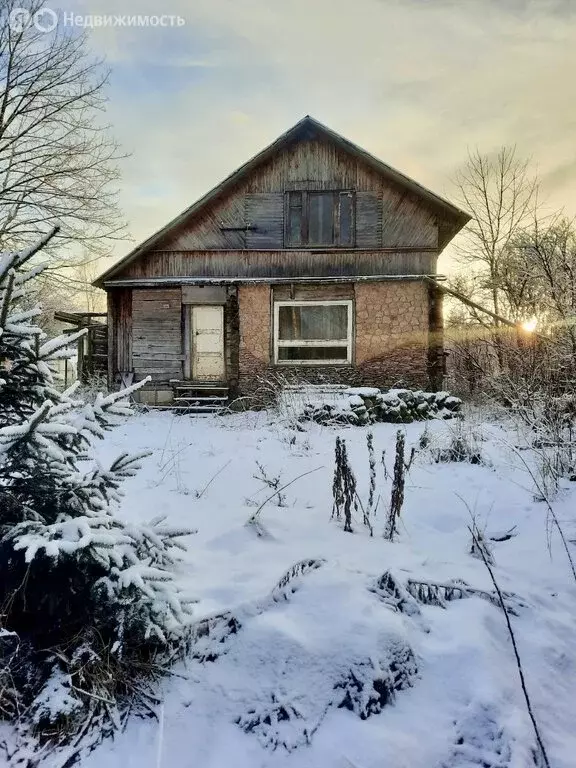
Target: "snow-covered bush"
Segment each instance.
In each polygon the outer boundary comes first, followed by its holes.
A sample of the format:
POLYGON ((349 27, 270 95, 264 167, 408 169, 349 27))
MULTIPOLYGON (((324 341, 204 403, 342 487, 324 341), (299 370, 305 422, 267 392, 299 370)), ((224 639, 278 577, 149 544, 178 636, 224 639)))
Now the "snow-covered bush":
POLYGON ((418 682, 418 664, 404 620, 391 610, 374 608, 374 594, 367 590, 364 577, 356 572, 338 576, 338 569, 320 560, 305 560, 294 564, 265 597, 245 603, 232 610, 201 620, 193 627, 191 653, 192 669, 199 682, 199 692, 224 686, 234 694, 224 697, 231 720, 245 732, 253 735, 264 748, 291 751, 310 744, 329 711, 339 708, 346 709, 362 720, 378 714, 404 691, 418 682), (285 613, 289 623, 275 620, 285 613))
POLYGON ((459 416, 463 401, 447 392, 428 392, 406 389, 392 389, 385 391, 368 387, 343 389, 339 401, 315 402, 306 403, 299 418, 300 421, 313 421, 320 424, 339 424, 364 425, 376 422, 403 423, 433 419, 449 419, 459 416))
POLYGON ((483 452, 482 445, 483 436, 474 426, 467 422, 459 421, 455 425, 451 425, 444 431, 437 433, 433 436, 425 435, 421 436, 421 445, 424 441, 423 449, 434 463, 468 463, 476 465, 490 465, 490 462, 483 452))
POLYGON ((189 604, 176 587, 173 571, 181 536, 189 532, 168 529, 160 518, 147 525, 127 525, 114 515, 122 496, 121 484, 136 472, 143 456, 122 455, 107 469, 91 456, 92 441, 131 412, 126 399, 137 386, 109 395, 98 394, 91 404, 76 398, 77 385, 59 392, 53 377, 52 364, 75 353, 69 346, 82 332, 49 340, 33 322, 40 309, 21 311, 19 306, 30 281, 38 271, 26 269, 32 256, 46 243, 50 235, 34 248, 0 256, 0 634, 0 658, 2 702, 0 716, 17 720, 23 738, 55 745, 91 732, 97 737, 114 728, 123 709, 137 709, 145 700, 144 682, 162 663, 162 656, 177 647, 188 623, 189 604))
POLYGON ((453 462, 457 463, 466 462, 473 464, 485 464, 481 451, 462 434, 453 434, 447 447, 439 447, 433 451, 434 461, 437 463, 449 463, 453 462))

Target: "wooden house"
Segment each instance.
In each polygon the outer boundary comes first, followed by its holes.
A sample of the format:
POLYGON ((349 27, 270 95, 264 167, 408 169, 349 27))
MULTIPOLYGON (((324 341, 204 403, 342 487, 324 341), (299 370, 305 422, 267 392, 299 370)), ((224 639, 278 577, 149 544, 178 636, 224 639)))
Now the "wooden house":
POLYGON ((354 385, 440 387, 443 368, 441 294, 434 280, 438 255, 470 218, 468 214, 307 116, 99 277, 95 284, 107 291, 109 372, 111 383, 152 376, 152 380, 139 395, 150 404, 169 405, 175 397, 253 396, 267 379, 339 383, 354 385))

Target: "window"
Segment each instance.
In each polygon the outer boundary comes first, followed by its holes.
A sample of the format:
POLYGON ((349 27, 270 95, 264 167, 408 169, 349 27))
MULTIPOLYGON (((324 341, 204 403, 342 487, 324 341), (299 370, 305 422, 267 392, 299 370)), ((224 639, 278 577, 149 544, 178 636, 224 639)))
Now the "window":
POLYGON ((314 247, 325 246, 352 246, 354 239, 354 193, 350 191, 291 191, 286 193, 286 212, 285 243, 287 247, 310 246, 314 247))
POLYGON ((279 364, 303 364, 307 365, 344 364, 351 362, 352 331, 351 313, 352 301, 294 302, 275 302, 275 333, 274 340, 275 362, 279 364))

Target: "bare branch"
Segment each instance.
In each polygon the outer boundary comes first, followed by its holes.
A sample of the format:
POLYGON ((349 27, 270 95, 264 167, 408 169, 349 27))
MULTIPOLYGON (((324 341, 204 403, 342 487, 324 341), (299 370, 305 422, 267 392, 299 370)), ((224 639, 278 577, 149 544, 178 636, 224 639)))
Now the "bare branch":
POLYGON ((21 29, 9 24, 10 13, 17 7, 28 10, 31 16, 44 6, 44 0, 3 0, 0 12, 0 249, 16 250, 59 224, 60 230, 52 245, 71 245, 64 253, 68 261, 80 262, 89 254, 104 256, 113 241, 126 236, 125 225, 117 205, 118 161, 123 156, 103 119, 108 72, 101 61, 89 54, 86 35, 72 35, 57 28, 51 33, 42 32, 30 23, 21 29), (76 243, 82 244, 82 251, 73 250, 76 243))

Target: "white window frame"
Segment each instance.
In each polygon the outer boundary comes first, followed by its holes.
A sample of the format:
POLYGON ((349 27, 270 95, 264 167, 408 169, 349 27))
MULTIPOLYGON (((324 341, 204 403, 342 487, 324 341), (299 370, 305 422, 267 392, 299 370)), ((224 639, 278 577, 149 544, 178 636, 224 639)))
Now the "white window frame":
POLYGON ((313 366, 336 365, 348 365, 352 363, 353 317, 353 300, 317 300, 299 301, 294 300, 290 301, 274 301, 274 364, 280 366, 313 366), (347 306, 348 329, 347 338, 343 340, 279 340, 279 318, 280 308, 285 306, 347 306), (279 360, 279 348, 292 347, 305 347, 346 347, 347 351, 346 359, 302 360, 279 360))

